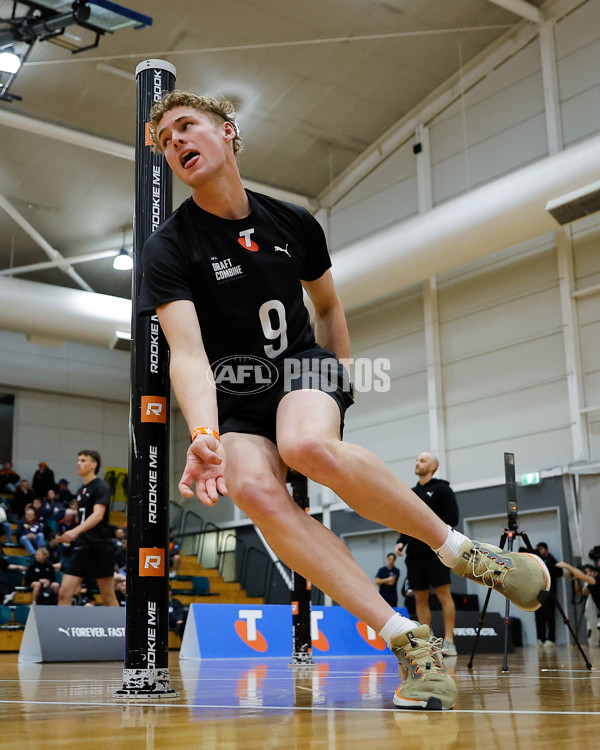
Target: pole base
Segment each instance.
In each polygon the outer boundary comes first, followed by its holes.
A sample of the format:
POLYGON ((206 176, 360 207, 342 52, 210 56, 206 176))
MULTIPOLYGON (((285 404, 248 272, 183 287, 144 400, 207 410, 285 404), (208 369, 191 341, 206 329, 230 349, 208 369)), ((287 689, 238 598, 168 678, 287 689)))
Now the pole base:
POLYGON ((136 700, 152 698, 155 699, 174 699, 179 698, 179 694, 169 686, 169 668, 164 668, 152 670, 140 669, 123 669, 123 688, 113 693, 113 698, 120 700, 136 700))
POLYGON ((293 665, 313 665, 315 664, 313 660, 311 652, 299 651, 301 652, 293 652, 290 664, 293 665))

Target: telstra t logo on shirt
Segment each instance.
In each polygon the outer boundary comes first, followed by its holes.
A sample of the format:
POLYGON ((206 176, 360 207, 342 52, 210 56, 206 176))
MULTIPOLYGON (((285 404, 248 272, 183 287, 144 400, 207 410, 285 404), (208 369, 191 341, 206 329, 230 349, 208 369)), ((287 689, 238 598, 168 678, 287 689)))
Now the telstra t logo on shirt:
POLYGON ((255 232, 254 228, 249 228, 251 229, 244 230, 239 233, 238 241, 242 247, 252 252, 256 252, 259 250, 259 246, 255 242, 250 239, 251 235, 255 232))

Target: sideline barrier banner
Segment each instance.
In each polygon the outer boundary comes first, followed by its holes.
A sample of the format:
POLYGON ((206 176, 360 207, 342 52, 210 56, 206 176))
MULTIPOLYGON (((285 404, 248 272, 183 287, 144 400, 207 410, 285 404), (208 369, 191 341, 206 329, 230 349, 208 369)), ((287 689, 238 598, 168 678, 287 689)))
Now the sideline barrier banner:
MULTIPOLYGON (((292 613, 290 605, 191 604, 180 651, 180 659, 217 658, 246 658, 252 656, 277 657, 290 657, 292 653, 292 613)), ((325 607, 313 606, 311 614, 311 642, 314 656, 378 655, 386 651, 386 645, 375 631, 339 606, 325 607)), ((408 616, 406 608, 396 608, 401 614, 408 616)))
MULTIPOLYGON (((504 647, 504 618, 497 612, 487 612, 480 636, 476 653, 503 653, 504 647)), ((454 630, 454 641, 459 655, 471 654, 479 624, 480 614, 475 611, 457 611, 454 630)), ((444 631, 443 616, 442 611, 433 611, 431 621, 432 627, 437 635, 442 635, 444 631)), ((514 648, 511 635, 509 629, 508 651, 512 653, 514 648)))
POLYGON ((18 662, 75 662, 98 661, 122 661, 124 656, 125 642, 125 607, 120 607, 31 606, 25 628, 18 658, 18 662))

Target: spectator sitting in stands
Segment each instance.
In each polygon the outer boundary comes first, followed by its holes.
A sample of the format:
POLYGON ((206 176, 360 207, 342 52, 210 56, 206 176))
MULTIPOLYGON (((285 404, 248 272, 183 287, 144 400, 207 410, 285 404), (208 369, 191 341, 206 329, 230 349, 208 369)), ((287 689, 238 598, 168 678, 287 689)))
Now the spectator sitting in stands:
POLYGON ((45 539, 42 522, 36 520, 36 516, 34 508, 30 506, 26 508, 23 519, 19 522, 16 533, 17 538, 22 546, 26 549, 28 554, 32 555, 35 554, 36 549, 45 545, 45 539))
POLYGON ((72 606, 84 606, 89 607, 97 605, 95 599, 91 591, 91 587, 84 580, 78 587, 72 601, 72 606))
POLYGON ((115 595, 118 601, 120 606, 126 606, 126 576, 120 573, 115 573, 114 579, 115 595))
POLYGON ((13 494, 16 490, 20 477, 14 470, 12 463, 8 461, 4 463, 2 470, 0 470, 0 492, 13 494))
POLYGON ((188 607, 184 606, 180 601, 172 596, 171 586, 169 589, 169 602, 168 617, 169 629, 174 631, 178 636, 182 637, 185 628, 185 624, 188 613, 188 607))
POLYGON ((58 532, 62 535, 66 531, 71 529, 78 525, 77 514, 77 509, 67 508, 65 511, 64 517, 57 522, 57 528, 58 532))
POLYGON ((23 572, 28 568, 26 566, 17 564, 11 562, 9 557, 5 556, 1 545, 0 548, 0 603, 7 604, 11 601, 14 595, 14 588, 11 584, 6 574, 6 571, 13 570, 19 570, 23 572))
POLYGON ((32 481, 32 485, 35 495, 40 498, 45 497, 49 489, 56 490, 56 485, 53 471, 48 466, 46 462, 43 461, 39 463, 38 468, 34 474, 32 481))
POLYGON ((115 547, 115 570, 118 572, 126 569, 127 555, 127 540, 125 530, 124 528, 116 528, 114 533, 115 535, 113 540, 115 547))
POLYGON ((7 518, 6 511, 2 505, 0 505, 0 525, 5 535, 5 540, 8 545, 12 542, 12 528, 7 518))
POLYGON ((33 591, 33 604, 56 604, 58 600, 58 594, 59 584, 55 580, 55 570, 48 560, 49 555, 48 550, 44 547, 40 547, 35 551, 34 560, 27 569, 25 576, 25 584, 33 591))
MULTIPOLYGON (((67 508, 64 516, 57 524, 57 532, 60 536, 67 531, 72 529, 78 525, 78 514, 77 509, 67 508)), ((65 543, 61 542, 63 563, 63 568, 65 567, 64 562, 70 558, 73 547, 72 543, 65 543)))
POLYGON ((176 543, 173 531, 170 532, 169 553, 169 578, 174 579, 177 575, 181 563, 180 550, 180 545, 176 543))
POLYGON ((59 501, 56 492, 53 490, 48 490, 46 497, 42 500, 41 509, 42 518, 45 524, 56 531, 58 521, 64 517, 65 512, 65 508, 59 501))
POLYGON ((26 506, 32 503, 35 498, 35 494, 27 480, 23 479, 19 483, 14 493, 10 504, 10 508, 12 515, 15 519, 19 519, 23 517, 26 506))
POLYGON ((68 488, 69 482, 66 478, 60 478, 58 484, 58 499, 61 504, 66 508, 73 499, 74 497, 68 488))
POLYGON ((48 541, 46 549, 47 547, 49 554, 48 561, 51 563, 55 570, 59 571, 66 567, 66 559, 67 557, 64 552, 64 548, 62 543, 58 541, 60 534, 57 532, 52 534, 48 541))
POLYGON ((29 506, 25 507, 31 507, 34 509, 37 521, 43 521, 42 512, 42 499, 35 497, 29 506))

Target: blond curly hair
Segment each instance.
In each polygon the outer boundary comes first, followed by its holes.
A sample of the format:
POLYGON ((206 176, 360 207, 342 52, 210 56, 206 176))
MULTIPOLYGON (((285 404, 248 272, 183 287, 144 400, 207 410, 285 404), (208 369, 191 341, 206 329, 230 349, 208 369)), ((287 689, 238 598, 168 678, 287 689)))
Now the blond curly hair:
POLYGON ((162 99, 154 104, 150 112, 150 132, 154 150, 158 153, 162 153, 162 149, 158 140, 158 127, 161 120, 168 111, 180 106, 189 107, 208 114, 215 123, 229 122, 234 126, 236 135, 233 141, 233 150, 236 155, 242 150, 243 146, 235 116, 235 110, 233 105, 230 101, 223 99, 218 99, 205 95, 198 95, 189 91, 175 90, 164 95, 162 99))

